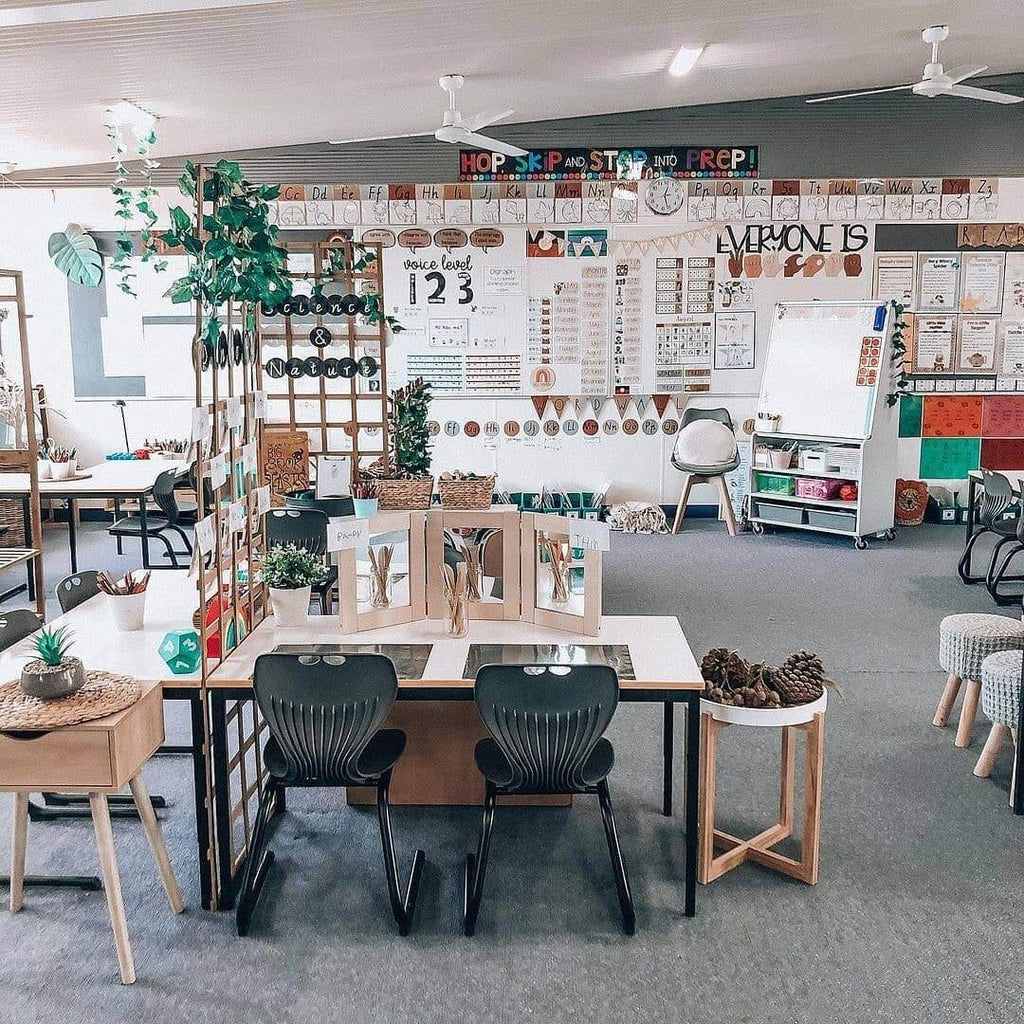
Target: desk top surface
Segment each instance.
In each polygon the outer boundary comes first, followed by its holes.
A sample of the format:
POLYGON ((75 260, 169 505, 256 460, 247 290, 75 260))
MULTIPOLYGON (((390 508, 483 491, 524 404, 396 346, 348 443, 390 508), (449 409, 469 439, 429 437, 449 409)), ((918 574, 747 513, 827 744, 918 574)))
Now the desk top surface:
MULTIPOLYGON (((39 480, 39 488, 41 496, 68 495, 73 496, 134 494, 151 489, 160 473, 170 470, 180 473, 186 471, 190 465, 187 461, 156 458, 145 460, 111 460, 78 470, 82 474, 88 474, 82 478, 70 480, 39 480)), ((30 486, 28 473, 0 473, 0 493, 27 493, 30 486)))
MULTIPOLYGON (((347 635, 341 633, 337 617, 312 615, 307 623, 298 628, 280 628, 268 617, 211 676, 210 687, 249 686, 255 657, 278 646, 327 643, 348 645, 391 644, 431 645, 419 679, 402 680, 400 685, 422 689, 432 685, 471 688, 473 679, 463 679, 472 644, 496 644, 506 648, 508 660, 529 660, 529 652, 516 650, 524 645, 558 646, 558 660, 583 661, 586 654, 577 648, 626 645, 635 680, 621 680, 622 690, 702 689, 701 672, 677 618, 670 616, 604 616, 600 637, 584 636, 520 621, 471 620, 468 636, 454 641, 443 636, 443 620, 425 620, 347 635)), ((189 629, 198 598, 195 581, 184 571, 164 570, 153 572, 147 593, 144 629, 133 633, 115 630, 105 595, 98 595, 49 624, 71 626, 76 640, 73 651, 88 668, 128 674, 147 682, 159 682, 166 687, 198 687, 199 672, 174 676, 157 652, 164 635, 172 629, 189 629)), ((29 653, 28 638, 0 653, 0 680, 16 678, 29 653)))

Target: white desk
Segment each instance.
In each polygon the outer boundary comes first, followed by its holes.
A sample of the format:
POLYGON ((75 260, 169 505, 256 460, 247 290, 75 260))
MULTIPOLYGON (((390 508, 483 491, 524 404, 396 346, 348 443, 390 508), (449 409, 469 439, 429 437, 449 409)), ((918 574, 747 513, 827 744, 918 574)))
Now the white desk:
MULTIPOLYGON (((66 480, 39 480, 40 497, 66 499, 68 506, 68 530, 70 557, 72 572, 77 572, 77 541, 75 519, 75 502, 80 499, 97 498, 112 498, 117 504, 123 499, 138 501, 142 544, 143 567, 149 568, 146 503, 160 474, 169 470, 180 476, 189 469, 188 461, 153 458, 146 460, 110 460, 79 471, 79 478, 66 480)), ((0 495, 24 497, 30 492, 30 476, 25 473, 2 473, 0 477, 0 495)))

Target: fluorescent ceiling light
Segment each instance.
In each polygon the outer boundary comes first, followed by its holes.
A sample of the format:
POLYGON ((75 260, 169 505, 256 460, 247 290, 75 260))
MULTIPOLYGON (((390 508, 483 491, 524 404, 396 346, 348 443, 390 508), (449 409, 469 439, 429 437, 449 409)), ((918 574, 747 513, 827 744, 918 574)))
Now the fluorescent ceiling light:
POLYGON ((176 14, 222 8, 279 4, 289 0, 48 0, 38 4, 2 4, 6 7, 17 7, 0 11, 0 27, 9 27, 138 17, 144 15, 176 14))
POLYGON ((696 64, 704 50, 704 45, 693 48, 682 46, 678 51, 669 67, 669 74, 676 76, 683 76, 690 72, 696 64))
POLYGON ((122 99, 107 108, 111 123, 119 127, 131 129, 138 138, 145 136, 156 126, 157 116, 126 99, 122 99))

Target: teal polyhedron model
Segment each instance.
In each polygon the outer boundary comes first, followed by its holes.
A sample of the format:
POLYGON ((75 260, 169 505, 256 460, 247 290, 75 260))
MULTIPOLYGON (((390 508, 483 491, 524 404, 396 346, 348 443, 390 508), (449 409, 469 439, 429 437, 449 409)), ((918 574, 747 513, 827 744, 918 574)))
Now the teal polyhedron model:
POLYGON ((200 646, 198 633, 193 629, 182 629, 169 631, 163 639, 159 648, 159 654, 168 665, 174 674, 186 674, 196 671, 199 667, 201 659, 200 646))

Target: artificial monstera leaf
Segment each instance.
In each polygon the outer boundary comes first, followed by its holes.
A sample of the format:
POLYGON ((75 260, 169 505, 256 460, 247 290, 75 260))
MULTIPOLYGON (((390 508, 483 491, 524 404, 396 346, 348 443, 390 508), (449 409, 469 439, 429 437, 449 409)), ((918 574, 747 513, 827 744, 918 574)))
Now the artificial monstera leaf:
POLYGON ((56 267, 71 280, 79 284, 90 287, 97 287, 102 277, 102 260, 94 239, 79 224, 69 224, 64 231, 51 234, 48 241, 48 251, 56 267))

